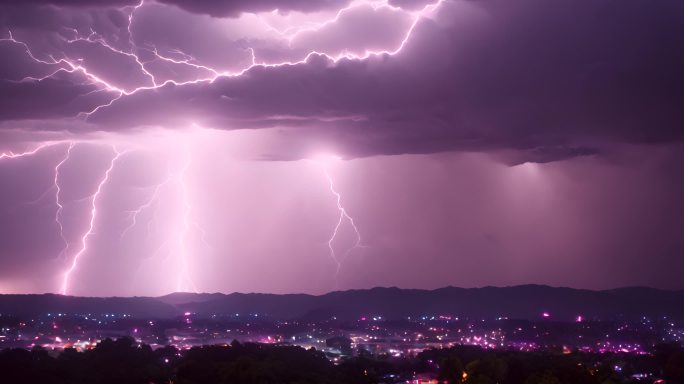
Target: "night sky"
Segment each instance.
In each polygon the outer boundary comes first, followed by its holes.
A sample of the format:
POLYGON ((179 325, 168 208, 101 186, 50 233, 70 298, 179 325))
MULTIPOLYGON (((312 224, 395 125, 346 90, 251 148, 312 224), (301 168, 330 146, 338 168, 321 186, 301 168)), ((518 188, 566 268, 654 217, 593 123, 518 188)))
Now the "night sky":
POLYGON ((173 291, 307 293, 379 286, 414 288, 501 286, 531 283, 594 289, 641 285, 684 290, 684 3, 680 0, 224 0, 4 0, 0 6, 0 293, 64 293, 72 295, 162 295, 173 291))

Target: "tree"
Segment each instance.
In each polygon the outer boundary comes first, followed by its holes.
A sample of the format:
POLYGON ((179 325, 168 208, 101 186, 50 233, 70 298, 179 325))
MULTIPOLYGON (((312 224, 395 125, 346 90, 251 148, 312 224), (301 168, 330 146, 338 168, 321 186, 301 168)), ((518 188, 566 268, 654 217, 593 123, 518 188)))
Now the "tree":
POLYGON ((464 368, 462 362, 456 354, 452 354, 448 356, 441 362, 439 370, 439 380, 448 382, 450 384, 461 383, 463 379, 464 368))

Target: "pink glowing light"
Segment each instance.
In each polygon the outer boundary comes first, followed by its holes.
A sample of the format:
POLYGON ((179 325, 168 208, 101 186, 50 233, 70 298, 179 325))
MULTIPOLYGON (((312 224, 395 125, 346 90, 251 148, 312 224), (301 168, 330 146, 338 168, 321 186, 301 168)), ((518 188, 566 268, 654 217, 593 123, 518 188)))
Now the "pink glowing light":
POLYGON ((0 152, 0 160, 7 159, 13 159, 25 157, 34 155, 44 149, 60 143, 62 142, 46 142, 39 145, 32 149, 21 152, 16 153, 12 151, 4 152, 0 152))
MULTIPOLYGON (((176 85, 182 85, 204 83, 212 83, 220 77, 240 77, 255 67, 269 68, 305 64, 312 56, 318 56, 326 58, 334 63, 344 60, 363 60, 373 57, 386 55, 393 56, 402 51, 420 21, 447 0, 440 0, 432 4, 429 4, 417 11, 410 12, 412 21, 399 45, 394 48, 379 50, 367 50, 362 54, 354 54, 347 52, 343 52, 336 54, 330 54, 313 50, 308 52, 300 60, 268 63, 258 61, 253 48, 246 48, 251 52, 252 58, 251 64, 237 71, 222 71, 194 62, 192 56, 178 51, 184 59, 178 60, 159 54, 156 48, 149 49, 136 47, 133 41, 132 25, 135 12, 144 5, 143 1, 133 7, 128 17, 127 29, 129 37, 130 50, 126 51, 115 48, 102 37, 93 30, 88 36, 79 36, 77 31, 73 32, 77 35, 72 39, 65 39, 67 43, 83 42, 91 44, 96 44, 116 54, 132 58, 136 62, 142 73, 150 79, 150 84, 128 89, 114 85, 84 66, 81 61, 65 57, 57 59, 50 56, 50 60, 39 59, 32 51, 27 43, 14 38, 10 30, 8 37, 0 40, 23 46, 29 58, 37 63, 58 67, 55 71, 41 78, 29 77, 24 80, 40 81, 53 76, 60 72, 80 73, 92 84, 98 86, 101 90, 114 93, 114 97, 107 102, 99 105, 87 112, 83 112, 80 116, 87 117, 103 108, 108 107, 123 97, 131 95, 141 91, 155 89, 171 84, 176 85), (156 59, 173 63, 191 66, 197 69, 202 69, 208 72, 208 76, 185 81, 167 80, 159 83, 153 74, 147 69, 146 64, 136 53, 136 49, 143 49, 154 54, 156 59)), ((294 33, 284 33, 286 38, 291 41, 301 33, 308 31, 315 31, 327 25, 337 22, 342 15, 353 8, 370 5, 374 9, 385 7, 397 11, 402 9, 392 6, 386 1, 364 1, 355 3, 339 10, 333 18, 311 25, 293 28, 294 33)))
POLYGON ((178 276, 176 291, 181 292, 191 289, 195 292, 199 292, 197 288, 191 280, 188 263, 188 248, 187 239, 193 226, 191 219, 192 211, 192 207, 189 196, 188 186, 186 180, 186 174, 191 165, 191 160, 188 160, 182 170, 179 178, 179 182, 181 186, 183 212, 183 227, 182 232, 179 238, 180 254, 180 272, 178 276))
POLYGON ((55 168, 54 174, 55 202, 57 209, 55 213, 55 222, 58 227, 60 237, 63 243, 63 247, 59 254, 60 257, 67 254, 69 246, 69 244, 64 234, 64 226, 62 222, 62 214, 64 207, 61 201, 61 188, 59 181, 61 167, 69 160, 74 143, 69 143, 69 146, 63 159, 63 160, 58 163, 55 168))
POLYGON ((91 199, 91 209, 90 220, 88 229, 81 238, 81 248, 74 256, 70 267, 64 272, 62 284, 60 292, 64 295, 66 295, 68 291, 69 281, 71 275, 77 268, 79 259, 88 251, 87 247, 88 241, 94 232, 98 209, 97 208, 99 199, 102 193, 104 187, 110 179, 110 175, 114 168, 116 163, 124 153, 118 151, 115 147, 113 147, 114 155, 107 170, 105 172, 103 177, 98 185, 96 190, 91 199))
MULTIPOLYGON (((83 58, 68 57, 66 53, 57 57, 36 54, 27 42, 17 39, 9 30, 7 38, 0 38, 0 41, 21 46, 28 57, 36 63, 47 66, 52 72, 45 76, 27 77, 21 81, 39 82, 61 73, 73 73, 83 77, 87 83, 112 97, 107 101, 80 115, 87 117, 125 97, 141 91, 156 89, 171 84, 180 86, 188 84, 211 83, 222 77, 239 77, 256 67, 271 68, 304 64, 312 57, 323 57, 334 63, 344 60, 365 60, 372 57, 399 54, 410 39, 418 23, 447 0, 439 0, 416 11, 406 11, 392 5, 387 1, 365 1, 355 2, 337 11, 332 18, 313 24, 292 27, 280 34, 289 41, 293 41, 303 33, 316 31, 338 21, 344 14, 357 7, 370 6, 374 9, 385 8, 409 14, 412 19, 409 27, 404 31, 402 41, 396 46, 380 50, 367 50, 362 54, 318 52, 314 50, 302 53, 298 60, 275 62, 266 62, 257 58, 253 47, 245 48, 252 56, 251 63, 236 71, 221 71, 201 63, 193 57, 179 50, 175 51, 180 59, 161 54, 154 45, 136 46, 133 37, 133 24, 136 12, 145 5, 143 1, 134 6, 123 7, 128 11, 128 47, 121 49, 94 30, 83 36, 79 31, 66 28, 73 33, 69 38, 60 37, 65 44, 91 44, 108 50, 113 54, 122 56, 134 61, 140 72, 146 76, 145 83, 129 88, 115 84, 85 64, 83 58), (202 75, 187 81, 166 80, 159 82, 145 60, 138 54, 142 50, 153 53, 153 59, 191 67, 201 71, 202 75)), ((323 154, 314 159, 322 166, 329 190, 333 196, 339 214, 328 242, 330 257, 335 264, 335 275, 336 281, 344 261, 353 250, 362 248, 360 232, 354 220, 343 204, 341 195, 336 187, 328 166, 342 159, 334 154, 323 154), (340 229, 345 223, 353 229, 356 239, 353 245, 338 256, 333 245, 340 229)), ((190 278, 191 262, 189 242, 193 229, 201 232, 201 240, 206 244, 206 233, 192 218, 193 207, 186 175, 191 163, 191 157, 176 179, 180 188, 182 215, 182 228, 179 237, 178 271, 176 278, 176 290, 198 290, 190 278)), ((69 267, 63 272, 60 293, 68 294, 69 284, 78 266, 79 261, 89 250, 89 243, 96 227, 101 196, 119 159, 124 153, 114 148, 115 154, 91 198, 90 214, 86 231, 80 237, 80 248, 70 259, 69 267)), ((64 208, 60 179, 62 168, 70 159, 72 149, 79 142, 57 141, 42 143, 36 147, 21 153, 0 153, 0 160, 17 158, 33 155, 45 148, 60 143, 69 143, 64 157, 55 167, 54 180, 56 212, 55 220, 63 246, 59 254, 68 259, 72 246, 65 237, 62 219, 64 208)), ((120 235, 122 239, 138 222, 138 215, 153 206, 163 188, 172 179, 170 175, 165 181, 155 187, 148 200, 130 212, 130 222, 120 235)))
POLYGON ((361 234, 352 216, 350 216, 347 210, 342 203, 342 196, 336 189, 332 174, 329 170, 330 165, 340 161, 341 157, 333 154, 325 153, 314 156, 311 160, 321 168, 327 182, 329 191, 333 195, 339 215, 334 226, 330 237, 327 242, 330 257, 335 265, 335 282, 337 285, 337 280, 342 266, 349 254, 356 249, 363 248, 361 234), (346 221, 354 232, 356 238, 354 244, 345 251, 342 256, 338 257, 334 247, 334 243, 342 226, 346 221))

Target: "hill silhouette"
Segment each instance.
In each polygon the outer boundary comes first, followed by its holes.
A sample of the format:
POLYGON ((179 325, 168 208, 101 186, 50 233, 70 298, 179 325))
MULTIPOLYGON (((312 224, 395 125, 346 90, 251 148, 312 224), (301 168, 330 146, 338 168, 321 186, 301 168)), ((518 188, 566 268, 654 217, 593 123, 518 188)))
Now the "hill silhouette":
POLYGON ((531 285, 508 287, 459 288, 449 287, 431 290, 380 288, 331 292, 323 295, 244 293, 223 294, 219 293, 175 293, 160 297, 105 298, 73 297, 52 294, 38 295, 0 295, 0 314, 37 315, 48 313, 126 313, 137 317, 168 318, 190 311, 198 316, 241 314, 260 314, 272 319, 301 319, 320 320, 335 317, 341 320, 353 320, 365 316, 381 316, 388 319, 425 316, 448 315, 471 318, 488 318, 505 317, 517 319, 539 319, 543 312, 550 313, 551 319, 573 321, 579 314, 585 318, 607 319, 619 317, 634 318, 642 316, 657 317, 665 316, 684 320, 684 291, 672 291, 641 287, 634 287, 599 291, 531 285))

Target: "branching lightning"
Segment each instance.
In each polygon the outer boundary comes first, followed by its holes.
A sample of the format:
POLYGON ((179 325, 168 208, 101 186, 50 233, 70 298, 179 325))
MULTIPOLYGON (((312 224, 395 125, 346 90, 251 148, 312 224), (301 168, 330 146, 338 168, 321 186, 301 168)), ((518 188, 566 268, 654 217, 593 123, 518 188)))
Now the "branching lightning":
MULTIPOLYGON (((28 56, 37 63, 60 67, 50 74, 41 78, 29 77, 23 80, 41 81, 53 76, 60 72, 81 73, 94 85, 104 91, 113 92, 116 96, 107 102, 98 106, 87 112, 82 112, 80 116, 87 117, 101 109, 110 106, 122 97, 131 95, 141 91, 160 88, 168 84, 181 85, 194 84, 206 82, 210 83, 222 77, 240 77, 254 67, 271 68, 285 66, 291 66, 306 63, 312 56, 322 56, 335 63, 341 60, 364 60, 374 56, 395 55, 401 51, 409 40, 420 20, 447 0, 439 0, 433 4, 429 4, 420 10, 411 12, 412 21, 399 45, 393 49, 377 50, 366 50, 362 55, 345 52, 333 54, 311 50, 299 60, 269 63, 258 60, 253 48, 247 48, 252 58, 251 64, 237 71, 222 71, 197 63, 192 56, 178 50, 175 51, 184 59, 177 60, 160 54, 156 48, 139 48, 134 44, 132 27, 135 11, 144 5, 143 0, 129 12, 127 27, 130 49, 126 51, 115 48, 93 30, 87 37, 79 36, 77 31, 72 31, 77 35, 72 39, 66 39, 66 43, 83 42, 100 45, 114 53, 132 58, 140 68, 142 73, 150 79, 150 84, 141 86, 128 90, 110 83, 86 68, 82 63, 82 59, 75 60, 65 57, 58 59, 50 56, 50 60, 41 60, 32 52, 27 43, 14 38, 10 30, 8 38, 0 39, 0 42, 5 41, 23 46, 28 56), (185 81, 167 80, 160 83, 146 67, 147 63, 140 59, 136 52, 137 49, 143 49, 154 54, 156 59, 177 64, 189 66, 209 72, 208 76, 185 81)), ((294 27, 278 33, 290 42, 297 38, 301 33, 316 31, 332 23, 336 22, 346 13, 355 8, 369 5, 375 9, 384 7, 398 11, 407 12, 391 5, 386 1, 367 1, 357 2, 338 11, 332 19, 302 27, 294 27)))
MULTIPOLYGON (((180 170, 174 173, 167 170, 167 177, 155 186, 149 198, 134 210, 129 211, 130 223, 121 233, 121 239, 138 224, 137 216, 159 204, 165 187, 174 185, 177 187, 178 205, 180 211, 177 231, 172 237, 177 239, 177 252, 171 252, 171 257, 175 257, 175 261, 168 259, 164 262, 176 263, 177 269, 175 291, 189 291, 200 292, 191 277, 190 268, 190 239, 194 229, 200 233, 200 240, 208 249, 212 249, 206 240, 206 231, 196 222, 192 218, 193 205, 191 200, 187 176, 193 161, 189 155, 180 170)), ((152 258, 164 249, 170 242, 167 238, 152 255, 152 258)), ((148 237, 150 233, 149 225, 156 219, 152 218, 148 223, 148 237)))
MULTIPOLYGON (((165 186, 173 181, 171 173, 167 171, 167 176, 165 180, 155 186, 151 195, 149 199, 142 204, 136 209, 127 212, 129 215, 130 220, 130 224, 121 232, 120 239, 123 239, 129 231, 137 225, 137 217, 144 212, 159 202, 160 195, 162 190, 165 186)), ((148 225, 148 236, 150 232, 149 222, 148 225)), ((150 219, 150 224, 152 221, 150 219)))
MULTIPOLYGON (((369 6, 374 10, 383 9, 388 9, 399 12, 405 12, 402 8, 394 6, 385 1, 363 1, 359 2, 352 2, 347 6, 338 10, 332 18, 321 22, 311 22, 306 25, 289 27, 284 30, 280 30, 272 26, 267 22, 261 19, 264 24, 271 30, 285 38, 291 43, 301 34, 309 32, 316 32, 327 26, 337 23, 346 14, 359 8, 369 6)), ((408 31, 407 35, 411 34, 415 23, 427 12, 433 10, 437 4, 426 5, 423 10, 411 13, 414 19, 412 24, 408 31)), ((392 54, 391 51, 385 51, 385 53, 392 54)), ((403 40, 402 45, 406 42, 403 40)), ((439 3, 445 0, 440 0, 439 3)))
MULTIPOLYGON (((55 222, 59 230, 59 234, 64 246, 60 252, 59 257, 65 255, 69 245, 67 240, 64 235, 64 229, 61 217, 64 206, 61 200, 61 186, 59 182, 60 172, 61 167, 69 160, 72 150, 75 144, 72 142, 68 142, 68 146, 65 152, 64 158, 55 166, 53 184, 47 192, 54 188, 55 192, 55 204, 56 208, 55 215, 55 222)), ((0 153, 0 160, 5 159, 11 159, 32 156, 44 149, 56 145, 64 143, 62 142, 46 142, 33 149, 18 153, 11 152, 0 153)))
MULTIPOLYGON (((155 186, 149 198, 137 208, 129 212, 129 225, 123 229, 119 238, 123 239, 128 232, 138 224, 138 216, 159 202, 163 190, 167 185, 177 184, 179 199, 179 206, 181 210, 180 228, 177 234, 178 244, 177 260, 178 268, 176 287, 179 291, 199 291, 190 276, 189 265, 190 251, 188 241, 194 230, 198 231, 200 235, 199 239, 207 249, 212 249, 206 240, 206 231, 196 222, 192 220, 192 208, 187 177, 192 162, 189 156, 187 160, 180 171, 175 175, 167 170, 167 177, 155 186)), ((104 172, 93 194, 85 198, 90 200, 90 213, 87 227, 80 237, 78 251, 70 259, 69 265, 63 274, 60 291, 63 295, 69 293, 69 284, 73 275, 77 269, 80 260, 89 250, 89 240, 94 235, 98 217, 98 208, 101 203, 101 196, 111 179, 111 175, 119 160, 129 151, 119 151, 116 147, 112 147, 113 155, 108 167, 104 172)), ((51 189, 55 190, 54 202, 56 207, 54 220, 64 247, 59 252, 60 257, 69 258, 68 251, 71 246, 64 233, 64 227, 62 217, 65 205, 62 199, 61 170, 71 157, 72 151, 78 142, 47 142, 22 152, 14 152, 10 151, 0 153, 0 160, 9 160, 32 156, 49 147, 59 144, 67 144, 64 157, 55 165, 53 183, 51 189)), ((167 239, 159 249, 169 244, 167 239)), ((154 219, 153 217, 148 224, 148 234, 150 225, 154 219)))
POLYGON ((332 160, 339 160, 339 158, 334 156, 323 156, 313 161, 321 168, 327 184, 328 189, 335 199, 336 207, 339 213, 335 225, 329 238, 327 244, 329 251, 329 255, 335 265, 335 278, 336 284, 343 264, 351 252, 357 249, 366 248, 362 243, 362 239, 361 234, 354 220, 342 203, 342 196, 335 187, 334 179, 328 168, 328 163, 332 160), (335 249, 334 244, 342 227, 346 221, 354 232, 355 238, 354 244, 350 247, 346 249, 342 255, 338 257, 335 249))
POLYGON ((111 173, 115 167, 116 163, 122 156, 126 152, 119 152, 114 146, 113 148, 114 156, 113 156, 109 166, 105 172, 95 191, 91 197, 91 201, 90 218, 88 228, 81 238, 79 251, 72 257, 72 261, 70 267, 64 272, 62 284, 60 292, 64 295, 68 293, 69 282, 71 275, 77 268, 79 260, 88 250, 88 240, 94 233, 98 211, 98 203, 105 185, 109 182, 111 173))
MULTIPOLYGON (((64 45, 92 44, 133 61, 145 79, 144 83, 131 88, 116 84, 86 65, 84 58, 70 57, 64 52, 58 55, 38 54, 32 50, 28 42, 17 39, 11 30, 7 31, 7 37, 0 38, 0 43, 16 44, 22 47, 27 57, 34 62, 48 67, 50 72, 43 76, 28 76, 18 82, 40 82, 64 72, 84 77, 86 83, 95 87, 94 92, 103 92, 112 98, 79 115, 84 118, 112 105, 122 98, 142 91, 155 89, 171 84, 178 86, 201 83, 211 83, 221 78, 242 76, 255 67, 270 68, 303 64, 313 57, 322 57, 334 63, 344 60, 364 60, 377 56, 393 56, 402 51, 413 34, 419 22, 448 0, 439 0, 416 11, 408 11, 390 4, 388 0, 375 1, 365 0, 355 1, 335 13, 330 19, 298 26, 291 26, 282 31, 270 26, 261 15, 254 15, 269 28, 290 44, 304 34, 318 31, 337 22, 348 13, 360 7, 371 7, 375 10, 384 8, 410 15, 411 21, 397 46, 381 50, 366 50, 361 54, 344 52, 335 53, 310 50, 297 60, 273 62, 261 61, 252 47, 244 48, 251 58, 250 64, 234 71, 225 71, 206 65, 191 55, 180 50, 167 50, 165 55, 155 45, 147 43, 139 47, 134 38, 134 23, 136 13, 145 3, 141 0, 139 4, 123 8, 127 14, 126 31, 128 42, 123 48, 107 39, 103 34, 91 29, 89 34, 83 36, 77 29, 67 28, 69 38, 58 36, 64 45), (156 77, 151 65, 152 60, 189 67, 197 71, 198 76, 190 80, 180 81, 171 79, 162 81, 156 77), (147 60, 143 60, 139 52, 151 52, 147 60)), ((65 235, 62 219, 65 204, 62 198, 61 174, 62 168, 69 160, 76 141, 55 141, 43 143, 29 150, 17 153, 12 152, 0 153, 0 160, 31 156, 52 145, 69 143, 64 158, 54 167, 55 213, 54 219, 63 245, 59 255, 70 261, 62 276, 60 292, 67 295, 70 282, 78 268, 79 262, 89 250, 91 238, 95 232, 102 195, 118 162, 126 152, 113 147, 113 156, 90 199, 90 211, 86 230, 81 235, 78 250, 73 256, 69 257, 72 246, 65 235)), ((129 211, 128 224, 119 235, 122 240, 139 222, 139 215, 158 205, 163 190, 172 183, 178 187, 180 216, 179 224, 176 287, 178 291, 197 290, 190 273, 190 241, 194 230, 205 247, 211 248, 206 240, 206 231, 192 220, 193 210, 187 176, 193 160, 190 155, 181 170, 175 174, 167 170, 167 177, 154 188, 148 198, 134 210, 129 211)), ((352 251, 363 247, 361 234, 352 217, 343 205, 341 194, 336 190, 334 180, 326 165, 321 163, 329 190, 334 198, 339 215, 327 244, 330 256, 335 265, 336 280, 344 262, 352 251), (341 229, 346 223, 354 230, 355 242, 339 256, 335 251, 335 242, 341 229)), ((160 249, 171 243, 166 238, 160 249)), ((148 223, 148 236, 151 223, 155 220, 154 216, 148 223)))
POLYGON ((60 142, 46 142, 39 145, 32 149, 21 152, 14 153, 13 151, 3 152, 0 153, 0 160, 7 159, 12 159, 30 156, 34 155, 44 149, 50 147, 59 143, 60 142))

